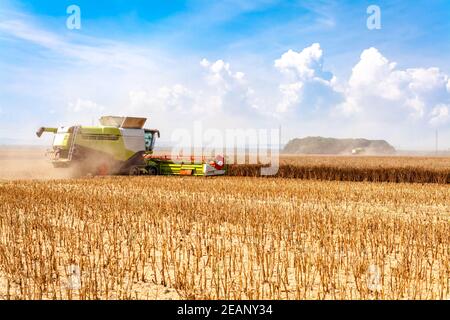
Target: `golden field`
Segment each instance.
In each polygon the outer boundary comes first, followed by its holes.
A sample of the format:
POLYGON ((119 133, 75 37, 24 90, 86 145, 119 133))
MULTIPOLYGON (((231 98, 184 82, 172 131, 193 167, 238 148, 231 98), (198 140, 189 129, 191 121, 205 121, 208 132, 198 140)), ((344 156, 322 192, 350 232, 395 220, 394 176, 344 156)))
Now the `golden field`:
POLYGON ((450 188, 444 184, 345 182, 271 178, 231 177, 202 178, 186 177, 108 177, 104 178, 41 181, 25 180, 0 182, 0 299, 169 299, 178 298, 201 299, 448 299, 450 295, 450 188))
MULTIPOLYGON (((421 183, 431 183, 450 184, 450 157, 389 156, 329 156, 309 155, 305 156, 293 155, 282 155, 279 162, 279 169, 276 177, 287 178, 345 181, 355 181, 421 183)), ((261 165, 230 165, 229 174, 235 176, 259 176, 261 165)))

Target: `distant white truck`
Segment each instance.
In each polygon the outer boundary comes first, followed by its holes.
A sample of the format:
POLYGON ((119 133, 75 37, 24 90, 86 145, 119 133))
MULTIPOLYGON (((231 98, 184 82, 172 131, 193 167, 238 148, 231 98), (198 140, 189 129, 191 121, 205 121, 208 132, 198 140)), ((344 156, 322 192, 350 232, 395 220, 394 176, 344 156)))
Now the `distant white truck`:
POLYGON ((356 155, 361 154, 365 152, 365 149, 363 148, 353 148, 352 151, 352 155, 356 155))

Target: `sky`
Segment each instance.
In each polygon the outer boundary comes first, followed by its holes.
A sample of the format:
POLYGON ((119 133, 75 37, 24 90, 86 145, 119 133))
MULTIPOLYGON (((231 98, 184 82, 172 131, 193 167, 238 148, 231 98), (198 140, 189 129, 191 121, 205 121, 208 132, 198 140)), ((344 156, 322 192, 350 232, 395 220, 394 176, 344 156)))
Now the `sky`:
POLYGON ((169 142, 177 130, 192 132, 194 126, 222 131, 229 129, 266 129, 281 128, 282 144, 295 137, 316 136, 351 138, 385 139, 397 148, 408 150, 434 150, 436 130, 439 135, 439 148, 450 149, 450 1, 321 1, 236 0, 214 1, 155 1, 133 0, 92 1, 86 0, 35 1, 1 0, 0 5, 0 143, 43 143, 33 135, 38 127, 80 124, 91 125, 102 115, 123 115, 148 117, 147 127, 160 129, 162 141, 169 142), (81 11, 74 21, 74 11, 66 9, 75 4, 81 11), (375 17, 370 5, 376 5, 380 14, 375 17), (80 28, 73 28, 75 21, 80 21, 80 28))

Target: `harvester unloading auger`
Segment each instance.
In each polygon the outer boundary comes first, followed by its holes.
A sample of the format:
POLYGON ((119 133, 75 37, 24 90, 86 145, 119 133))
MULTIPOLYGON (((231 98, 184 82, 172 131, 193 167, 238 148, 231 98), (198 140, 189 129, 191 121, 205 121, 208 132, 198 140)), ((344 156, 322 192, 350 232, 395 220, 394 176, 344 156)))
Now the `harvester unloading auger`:
POLYGON ((155 155, 153 153, 156 137, 160 137, 160 130, 143 128, 147 118, 105 116, 100 118, 100 126, 75 126, 54 128, 46 127, 41 127, 36 133, 39 138, 45 132, 54 133, 53 148, 47 152, 55 168, 74 168, 79 172, 85 174, 98 174, 102 175, 113 174, 146 175, 185 175, 204 176, 225 175, 224 157, 218 156, 214 159, 208 159, 204 157, 155 155))

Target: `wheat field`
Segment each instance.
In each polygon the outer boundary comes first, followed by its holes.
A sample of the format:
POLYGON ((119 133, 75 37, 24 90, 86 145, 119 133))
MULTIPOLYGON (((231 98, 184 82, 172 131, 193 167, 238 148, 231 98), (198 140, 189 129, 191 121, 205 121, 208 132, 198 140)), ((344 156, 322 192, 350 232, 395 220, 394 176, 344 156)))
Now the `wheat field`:
MULTIPOLYGON (((276 177, 285 178, 344 181, 358 181, 408 183, 429 183, 450 184, 450 157, 444 157, 392 156, 322 156, 314 155, 310 156, 284 155, 280 158, 279 167, 276 177)), ((229 169, 229 175, 238 176, 259 176, 262 165, 247 164, 245 165, 231 165, 229 169)))
POLYGON ((39 181, 0 181, 0 299, 448 299, 450 295, 450 194, 448 184, 418 184, 321 181, 272 178, 232 177, 201 178, 187 177, 108 177, 83 179, 39 181))

